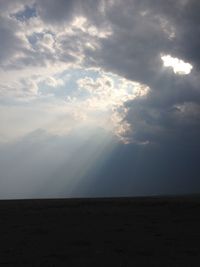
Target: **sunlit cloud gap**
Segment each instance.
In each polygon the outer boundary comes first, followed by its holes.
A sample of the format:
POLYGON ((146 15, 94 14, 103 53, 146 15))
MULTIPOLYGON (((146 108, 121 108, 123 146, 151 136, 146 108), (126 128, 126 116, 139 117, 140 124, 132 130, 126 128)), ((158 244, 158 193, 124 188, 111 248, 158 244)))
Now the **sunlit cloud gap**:
POLYGON ((108 130, 110 130, 117 136, 123 139, 122 135, 128 130, 128 125, 124 118, 127 112, 127 108, 123 105, 127 102, 136 98, 140 98, 148 94, 150 89, 148 86, 119 77, 119 76, 107 73, 102 73, 96 78, 87 76, 83 78, 77 80, 78 89, 76 94, 73 97, 69 96, 67 97, 67 101, 71 106, 71 111, 75 106, 75 112, 76 116, 82 117, 88 123, 97 121, 100 126, 108 130), (81 106, 81 110, 79 111, 78 106, 81 106))
MULTIPOLYGON (((128 129, 128 124, 124 119, 128 110, 124 105, 128 101, 145 96, 149 93, 150 88, 143 84, 126 79, 114 74, 101 71, 82 69, 75 69, 70 71, 65 71, 52 76, 40 78, 34 81, 26 82, 26 86, 37 88, 39 94, 32 98, 16 98, 12 108, 12 114, 9 110, 9 125, 14 125, 18 118, 22 117, 23 121, 28 123, 23 124, 21 130, 18 126, 18 131, 15 135, 21 134, 22 135, 38 128, 43 128, 51 133, 61 135, 68 133, 79 125, 97 125, 111 132, 124 142, 128 141, 123 136, 128 129)), ((4 130, 2 127, 2 137, 4 134, 4 130)), ((11 129, 9 133, 14 133, 11 129)), ((8 123, 6 127, 8 128, 8 123)))
POLYGON ((190 73, 193 68, 193 66, 191 64, 187 63, 180 59, 173 57, 169 55, 163 55, 162 57, 161 55, 162 62, 163 60, 163 65, 166 67, 171 67, 173 70, 175 74, 183 75, 187 75, 190 74, 190 73))

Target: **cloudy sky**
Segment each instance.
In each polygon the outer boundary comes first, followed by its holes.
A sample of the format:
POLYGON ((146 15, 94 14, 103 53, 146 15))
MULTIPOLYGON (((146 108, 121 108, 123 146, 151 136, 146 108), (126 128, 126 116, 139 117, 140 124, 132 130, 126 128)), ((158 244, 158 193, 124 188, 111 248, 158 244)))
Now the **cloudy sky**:
POLYGON ((200 192, 200 166, 199 162, 200 150, 200 32, 200 2, 196 0, 84 0, 0 0, 0 198, 70 197, 119 196, 196 193, 200 192))

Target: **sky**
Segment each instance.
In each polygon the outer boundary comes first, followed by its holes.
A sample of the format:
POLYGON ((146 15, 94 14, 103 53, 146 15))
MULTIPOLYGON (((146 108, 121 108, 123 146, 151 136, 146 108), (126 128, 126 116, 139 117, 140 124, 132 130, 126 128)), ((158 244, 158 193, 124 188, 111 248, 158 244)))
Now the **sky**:
POLYGON ((0 199, 35 198, 139 196, 200 193, 200 166, 199 162, 200 150, 200 78, 199 74, 200 64, 200 2, 196 0, 84 0, 0 0, 0 199))

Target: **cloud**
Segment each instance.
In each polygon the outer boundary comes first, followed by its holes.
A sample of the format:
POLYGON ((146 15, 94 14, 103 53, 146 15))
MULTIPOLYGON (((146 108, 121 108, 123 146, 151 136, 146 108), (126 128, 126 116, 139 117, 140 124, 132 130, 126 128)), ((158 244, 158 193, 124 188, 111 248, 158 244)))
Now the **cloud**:
POLYGON ((74 9, 77 1, 70 0, 66 2, 65 0, 60 0, 56 1, 52 0, 43 0, 41 1, 37 1, 37 9, 39 16, 45 21, 43 22, 52 23, 62 23, 62 22, 66 23, 70 21, 73 17, 75 11, 74 9))
MULTIPOLYGON (((145 99, 141 100, 139 95, 133 97, 121 90, 113 90, 112 86, 106 85, 105 77, 95 80, 90 77, 79 80, 79 87, 87 90, 90 95, 89 106, 105 109, 106 104, 111 106, 110 101, 120 106, 123 114, 121 123, 130 125, 135 133, 137 122, 133 119, 138 116, 141 109, 148 109, 162 117, 164 110, 173 110, 174 106, 194 101, 197 105, 199 97, 198 86, 199 80, 197 72, 198 64, 198 54, 195 58, 193 52, 198 44, 198 38, 195 38, 194 33, 198 36, 198 19, 197 12, 199 5, 197 1, 174 1, 169 0, 163 3, 157 1, 150 5, 148 1, 127 0, 123 2, 117 1, 78 1, 26 1, 22 3, 17 1, 15 5, 9 1, 2 4, 2 8, 8 12, 1 16, 2 23, 1 54, 2 62, 6 62, 3 67, 10 71, 14 69, 20 70, 15 78, 15 84, 23 93, 24 89, 20 85, 26 76, 27 68, 34 72, 39 68, 48 69, 48 74, 33 77, 29 77, 30 85, 26 84, 28 96, 31 92, 37 94, 37 86, 40 81, 45 80, 47 85, 55 87, 61 85, 62 81, 55 77, 64 70, 72 68, 104 70, 135 83, 142 84, 144 88, 151 88, 145 99), (163 66, 163 55, 168 55, 177 62, 173 69, 163 66), (193 66, 192 73, 185 69, 189 77, 183 78, 176 75, 184 70, 180 69, 180 64, 188 67, 193 66), (50 68, 55 68, 61 66, 56 71, 52 75, 50 68), (20 21, 19 14, 24 14, 24 19, 20 21), (126 109, 126 116, 123 115, 126 109), (144 106, 139 107, 139 103, 144 106), (179 16, 175 16, 178 12, 179 16)), ((141 121, 148 125, 153 132, 154 127, 149 119, 143 117, 141 121)), ((5 88, 14 88, 10 83, 4 84, 1 91, 6 92, 5 88)), ((164 65, 168 64, 165 59, 164 65)))
MULTIPOLYGON (((98 1, 94 3, 88 0, 84 2, 78 1, 29 1, 3 4, 2 6, 11 16, 5 15, 1 18, 2 22, 2 33, 4 37, 1 46, 2 60, 7 60, 7 69, 19 68, 21 74, 27 66, 31 69, 42 67, 63 65, 63 69, 76 68, 94 68, 107 71, 129 80, 134 83, 143 84, 152 90, 144 100, 130 98, 128 94, 120 95, 123 90, 118 90, 119 95, 103 82, 103 78, 95 81, 89 77, 78 81, 80 86, 89 92, 92 99, 89 104, 103 109, 110 101, 123 102, 128 117, 124 117, 123 122, 133 126, 134 130, 137 123, 132 120, 128 114, 139 113, 141 108, 137 103, 142 101, 144 110, 149 107, 161 115, 165 109, 172 110, 175 105, 193 101, 197 102, 199 98, 198 93, 198 77, 197 73, 198 57, 193 57, 189 50, 196 51, 193 46, 198 45, 198 38, 185 38, 194 32, 198 35, 198 18, 195 14, 199 7, 198 1, 179 1, 173 2, 169 0, 164 3, 156 2, 150 5, 148 1, 127 0, 123 3, 119 1, 98 1), (185 66, 193 66, 193 75, 189 74, 189 69, 186 71, 189 77, 182 79, 173 74, 171 70, 163 66, 163 55, 168 55, 179 63, 172 67, 176 73, 184 72, 180 68, 180 63, 185 66), (21 12, 26 15, 25 20, 21 21, 17 15, 21 12), (179 20, 175 14, 175 9, 179 14, 179 20), (30 11, 31 7, 34 11, 34 17, 30 11), (95 11, 90 13, 92 7, 95 11), (135 112, 137 106, 139 110, 135 112), (27 6, 30 7, 28 12, 27 6), (191 22, 186 25, 187 21, 191 22)), ((37 77, 37 81, 30 77, 33 86, 27 86, 27 92, 35 92, 39 81, 46 80, 46 84, 55 87, 63 83, 50 73, 48 78, 37 77)), ((23 77, 17 78, 16 83, 21 83, 27 74, 23 77)), ((23 87, 18 86, 18 90, 23 87)))
POLYGON ((37 83, 33 80, 29 79, 20 79, 22 80, 12 82, 9 84, 0 84, 0 97, 1 99, 8 98, 13 98, 25 99, 27 100, 31 98, 37 97, 38 93, 38 87, 37 83))
MULTIPOLYGON (((130 80, 139 82, 145 84, 151 88, 150 93, 143 99, 133 99, 128 101, 125 105, 128 111, 124 121, 130 125, 127 135, 134 142, 166 142, 182 140, 181 135, 182 130, 188 135, 187 140, 192 143, 192 134, 195 139, 198 132, 198 126, 189 125, 182 116, 180 132, 178 129, 179 122, 174 107, 179 104, 184 105, 191 102, 199 106, 199 91, 198 87, 199 81, 197 69, 198 69, 198 56, 193 58, 192 54, 197 51, 198 42, 198 16, 195 15, 199 7, 198 1, 190 1, 186 2, 180 1, 173 2, 168 0, 164 3, 158 2, 150 5, 147 1, 126 1, 124 2, 117 2, 110 8, 105 11, 105 16, 112 29, 112 36, 106 39, 100 40, 99 47, 96 51, 87 51, 86 64, 96 66, 100 66, 110 72, 115 73, 130 80), (173 65, 174 70, 163 66, 162 55, 169 55, 177 61, 175 66, 173 65), (181 72, 189 75, 186 77, 176 77, 181 72), (190 39, 185 37, 190 35, 190 39), (190 72, 193 65, 192 74, 190 72)), ((200 115, 197 111, 196 115, 196 122, 200 115)))
MULTIPOLYGON (((195 159, 199 152, 200 116, 200 92, 199 87, 200 81, 199 74, 200 64, 199 41, 200 5, 198 0, 171 0, 161 1, 135 0, 113 1, 109 0, 65 1, 42 0, 10 1, 0 2, 0 74, 1 114, 5 114, 0 135, 3 141, 11 130, 11 124, 16 126, 17 137, 42 126, 49 134, 61 132, 66 134, 80 124, 92 127, 99 125, 128 144, 120 148, 116 157, 112 155, 110 166, 122 166, 123 173, 120 168, 112 169, 112 177, 119 172, 121 176, 130 172, 134 177, 139 176, 146 181, 149 172, 155 178, 163 175, 164 183, 167 188, 167 174, 172 176, 173 172, 166 169, 173 168, 175 175, 183 176, 187 185, 185 173, 190 174, 185 167, 181 168, 181 162, 185 164, 189 161, 189 168, 194 183, 196 177, 193 170, 198 170, 195 159), (28 115, 25 119, 22 114, 28 113, 26 105, 30 105, 30 126, 28 115), (134 150, 143 155, 140 164, 136 163, 138 159, 134 150), (134 159, 131 163, 135 166, 136 174, 128 163, 133 154, 134 159), (20 116, 25 121, 17 126, 16 118, 20 121, 20 116), (169 168, 165 160, 165 154, 170 163, 169 168), (65 75, 70 75, 70 79, 66 82, 65 75), (157 168, 157 161, 164 168, 157 168), (124 159, 119 156, 123 150, 124 159), (171 154, 173 159, 178 162, 172 163, 171 154), (9 128, 5 121, 10 121, 9 128)), ((109 164, 104 171, 109 178, 109 164)), ((139 187, 139 180, 137 185, 132 183, 133 187, 139 187)), ((117 184, 120 190, 120 176, 117 184)), ((99 177, 103 179, 103 169, 99 177)), ((129 189, 124 184, 124 191, 129 189)), ((132 182, 130 177, 126 183, 132 182)))
MULTIPOLYGON (((90 113, 94 120, 97 118, 93 115, 98 113, 98 123, 103 120, 104 127, 111 127, 112 131, 122 140, 127 143, 128 139, 124 138, 124 133, 128 132, 129 125, 124 119, 127 113, 127 109, 123 105, 128 101, 137 98, 141 98, 146 96, 149 92, 149 88, 145 85, 134 82, 128 80, 115 75, 104 73, 99 76, 98 78, 94 79, 87 77, 78 80, 77 83, 79 87, 81 93, 86 93, 81 101, 81 106, 86 108, 84 109, 86 114, 90 113)), ((80 101, 78 96, 76 100, 80 101)))
POLYGON ((64 85, 64 81, 61 79, 56 79, 53 77, 47 77, 45 81, 45 84, 51 87, 55 87, 62 86, 64 85))
POLYGON ((1 35, 0 42, 0 54, 1 66, 5 64, 11 59, 21 53, 25 48, 24 42, 17 36, 15 32, 16 28, 15 24, 11 21, 11 20, 0 17, 0 37, 1 35))

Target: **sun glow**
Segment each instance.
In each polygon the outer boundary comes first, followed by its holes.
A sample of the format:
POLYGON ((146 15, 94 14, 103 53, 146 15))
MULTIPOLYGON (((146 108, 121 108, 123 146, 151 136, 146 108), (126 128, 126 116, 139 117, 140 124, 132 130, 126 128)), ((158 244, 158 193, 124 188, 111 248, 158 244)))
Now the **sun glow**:
POLYGON ((163 60, 163 65, 166 67, 172 67, 175 74, 184 75, 188 75, 191 71, 193 67, 191 64, 187 63, 180 59, 172 57, 171 55, 163 55, 162 57, 161 55, 162 62, 163 60))

